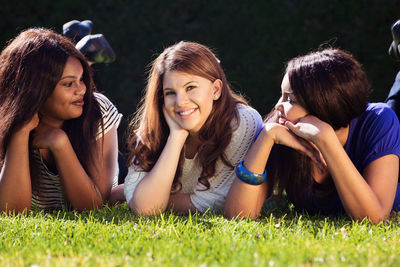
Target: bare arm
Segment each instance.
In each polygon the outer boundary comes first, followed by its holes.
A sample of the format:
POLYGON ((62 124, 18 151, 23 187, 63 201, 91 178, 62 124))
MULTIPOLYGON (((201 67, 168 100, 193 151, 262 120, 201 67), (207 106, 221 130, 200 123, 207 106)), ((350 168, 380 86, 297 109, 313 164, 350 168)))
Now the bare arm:
POLYGON ((393 154, 386 155, 373 161, 367 166, 362 174, 360 174, 350 159, 347 154, 332 128, 327 124, 312 116, 307 116, 294 125, 289 122, 287 125, 294 133, 314 143, 322 153, 334 182, 343 205, 348 215, 354 219, 361 220, 368 216, 375 224, 385 219, 391 211, 397 185, 399 166, 399 160, 397 156, 393 154))
POLYGON ((399 163, 398 156, 391 154, 380 158, 370 163, 366 168, 364 172, 364 178, 357 170, 347 155, 340 143, 331 141, 326 141, 330 143, 322 142, 317 145, 321 151, 326 161, 342 203, 348 215, 354 219, 361 220, 367 217, 375 223, 378 223, 386 218, 390 214, 392 207, 397 185, 399 163))
MULTIPOLYGON (((262 174, 263 173, 272 148, 274 144, 280 144, 288 146, 303 152, 315 161, 319 161, 319 153, 307 142, 295 136, 285 127, 276 123, 271 122, 266 124, 262 131, 255 142, 250 149, 244 160, 243 166, 251 172, 262 174)), ((224 212, 226 217, 249 217, 253 219, 259 216, 263 204, 268 195, 269 190, 268 171, 267 172, 267 181, 260 185, 249 185, 236 178, 231 187, 226 200, 224 212)))
POLYGON ((93 164, 89 167, 88 174, 81 164, 65 132, 42 123, 35 131, 33 141, 33 145, 40 148, 49 149, 53 156, 63 185, 65 195, 73 207, 78 210, 88 210, 101 207, 106 199, 109 197, 116 166, 116 155, 117 151, 116 144, 116 130, 112 129, 104 135, 104 145, 102 138, 97 141, 97 150, 98 154, 93 156, 93 164))
POLYGON ((182 134, 178 134, 176 135, 171 133, 163 150, 159 158, 154 166, 139 183, 133 193, 133 197, 128 204, 137 214, 144 215, 153 215, 163 211, 167 208, 171 191, 171 188, 178 164, 180 154, 187 136, 187 132, 182 132, 182 134))
MULTIPOLYGON (((231 187, 227 196, 224 208, 225 216, 230 217, 248 217, 255 219, 259 214, 262 206, 267 196, 268 188, 268 183, 267 181, 260 185, 253 185, 247 184, 236 178, 231 187)), ((268 135, 268 131, 264 128, 258 137, 255 143, 253 144, 245 158, 243 164, 245 168, 255 173, 263 173, 271 150, 273 146, 274 142, 270 135, 268 135)))
POLYGON ((25 210, 30 210, 31 206, 32 191, 31 190, 31 180, 29 164, 29 137, 31 130, 35 128, 39 120, 36 114, 29 123, 25 125, 19 130, 11 136, 5 155, 4 161, 0 175, 0 211, 8 211, 10 214, 12 211, 21 212, 25 210))
POLYGON ((139 215, 153 215, 164 211, 168 207, 171 190, 172 185, 179 160, 180 154, 189 133, 172 120, 164 109, 164 115, 168 124, 170 129, 170 133, 163 151, 150 172, 148 172, 135 188, 133 195, 128 205, 139 215))

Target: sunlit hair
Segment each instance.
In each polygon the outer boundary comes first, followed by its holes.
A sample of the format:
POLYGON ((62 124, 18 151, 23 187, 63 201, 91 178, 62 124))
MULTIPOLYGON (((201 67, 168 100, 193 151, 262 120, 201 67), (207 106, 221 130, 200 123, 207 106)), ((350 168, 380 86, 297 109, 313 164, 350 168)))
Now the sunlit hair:
POLYGON ((98 127, 102 127, 100 108, 93 95, 95 89, 93 84, 89 67, 85 58, 68 39, 50 30, 41 28, 32 28, 22 32, 6 46, 0 55, 0 155, 2 164, 8 144, 12 135, 24 125, 29 122, 40 109, 51 94, 61 78, 68 57, 72 56, 79 60, 83 68, 83 80, 87 88, 84 98, 83 114, 78 118, 65 121, 63 128, 68 136, 80 162, 87 171, 96 154, 95 143, 98 127))
MULTIPOLYGON (((294 58, 288 62, 286 70, 288 75, 291 88, 299 105, 303 107, 308 113, 331 125, 335 130, 348 126, 351 120, 361 115, 365 111, 371 89, 367 78, 359 63, 348 53, 338 49, 325 49, 294 58)), ((270 165, 272 170, 269 176, 278 189, 280 195, 285 189, 290 199, 296 199, 296 203, 301 203, 305 196, 313 190, 316 195, 320 194, 321 199, 328 197, 330 193, 334 192, 334 185, 327 186, 324 190, 319 190, 313 178, 312 163, 308 157, 290 148, 277 146, 271 155, 270 165)))
MULTIPOLYGON (((145 95, 142 100, 141 105, 130 124, 130 131, 127 142, 130 153, 128 160, 129 165, 135 164, 145 171, 150 171, 159 157, 166 143, 169 133, 169 128, 163 115, 162 108, 164 104, 162 86, 163 76, 169 71, 178 71, 202 77, 212 82, 218 79, 222 81, 221 97, 214 101, 213 108, 207 120, 200 130, 199 135, 202 144, 198 152, 198 160, 202 167, 202 172, 198 180, 209 189, 209 178, 214 175, 217 160, 221 159, 225 164, 233 168, 232 164, 226 159, 224 152, 231 140, 233 131, 232 124, 233 120, 239 121, 236 105, 240 103, 247 104, 243 98, 233 93, 218 60, 212 51, 205 46, 197 43, 182 41, 165 49, 151 64, 145 95)), ((181 187, 180 178, 184 160, 184 155, 182 150, 172 189, 173 193, 179 191, 181 187)))

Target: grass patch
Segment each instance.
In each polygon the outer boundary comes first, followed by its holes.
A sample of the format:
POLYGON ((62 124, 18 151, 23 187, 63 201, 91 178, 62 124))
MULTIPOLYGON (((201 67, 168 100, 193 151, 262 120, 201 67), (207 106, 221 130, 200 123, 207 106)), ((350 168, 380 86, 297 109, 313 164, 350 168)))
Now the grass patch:
POLYGON ((374 225, 369 222, 354 222, 345 217, 329 217, 301 215, 291 211, 287 213, 265 213, 257 220, 253 221, 245 219, 229 220, 219 215, 213 214, 182 216, 169 212, 159 216, 149 217, 136 217, 125 204, 112 208, 106 207, 100 210, 86 213, 66 211, 56 211, 49 213, 34 211, 26 215, 7 216, 3 214, 0 218, 0 266, 65 266, 88 265, 115 266, 140 265, 149 266, 158 265, 168 266, 173 265, 196 266, 252 266, 256 265, 273 266, 325 265, 338 266, 346 265, 367 266, 399 266, 400 236, 399 230, 400 214, 393 214, 388 222, 374 225))

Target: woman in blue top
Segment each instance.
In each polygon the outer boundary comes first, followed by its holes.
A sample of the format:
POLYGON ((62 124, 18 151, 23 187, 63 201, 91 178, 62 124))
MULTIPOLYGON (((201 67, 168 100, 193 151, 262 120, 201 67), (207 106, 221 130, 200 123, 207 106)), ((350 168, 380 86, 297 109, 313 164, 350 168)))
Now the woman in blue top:
POLYGON ((266 198, 275 190, 280 197, 285 190, 289 200, 293 203, 296 209, 310 213, 333 214, 345 211, 352 219, 361 220, 367 217, 375 223, 384 220, 392 210, 400 207, 400 194, 398 182, 400 147, 400 132, 398 119, 393 111, 384 103, 367 103, 370 88, 367 78, 360 65, 349 53, 336 49, 326 49, 293 59, 288 63, 282 83, 282 95, 266 122, 264 127, 244 160, 237 168, 237 178, 231 188, 226 201, 225 213, 228 217, 241 216, 257 217, 266 198), (265 180, 265 172, 269 176, 265 180))

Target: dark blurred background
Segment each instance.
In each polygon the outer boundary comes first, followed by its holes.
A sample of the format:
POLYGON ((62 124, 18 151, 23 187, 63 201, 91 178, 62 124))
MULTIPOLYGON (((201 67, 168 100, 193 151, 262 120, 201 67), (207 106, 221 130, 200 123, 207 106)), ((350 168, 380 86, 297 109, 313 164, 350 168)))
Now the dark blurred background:
POLYGON ((400 0, 372 0, 368 1, 354 0, 342 1, 336 0, 324 1, 318 0, 300 1, 288 0, 222 1, 218 0, 210 1, 183 0, 167 1, 146 0, 141 1, 107 0, 103 1, 23 0, 8 1, 0 0, 0 44, 3 49, 7 41, 22 30, 33 26, 51 28, 61 34, 63 24, 73 19, 82 20, 88 19, 93 21, 92 34, 103 33, 117 55, 117 60, 111 64, 94 66, 98 74, 102 89, 124 115, 125 119, 120 128, 121 137, 125 129, 129 115, 135 111, 145 85, 147 66, 164 48, 181 40, 196 41, 213 48, 219 58, 228 78, 235 90, 245 95, 252 105, 264 116, 271 109, 280 95, 280 85, 285 62, 295 56, 318 48, 321 44, 326 43, 350 51, 364 66, 374 90, 370 101, 383 101, 388 93, 400 64, 393 61, 387 54, 388 48, 392 40, 390 27, 400 16, 400 0))

